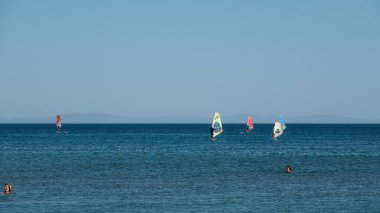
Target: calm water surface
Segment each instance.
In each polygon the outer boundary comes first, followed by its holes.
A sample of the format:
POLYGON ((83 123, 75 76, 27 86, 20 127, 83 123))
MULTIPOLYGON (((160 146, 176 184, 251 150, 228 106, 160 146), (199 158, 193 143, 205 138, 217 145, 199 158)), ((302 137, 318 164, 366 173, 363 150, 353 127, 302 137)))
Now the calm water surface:
POLYGON ((270 139, 273 126, 257 124, 253 134, 247 136, 243 133, 245 126, 236 124, 224 125, 225 132, 220 136, 218 142, 210 142, 209 137, 209 125, 198 124, 190 125, 68 125, 63 126, 64 134, 56 134, 54 125, 0 125, 0 183, 11 182, 13 192, 10 196, 0 195, 0 212, 163 212, 245 212, 249 211, 262 212, 322 212, 326 211, 363 212, 380 212, 380 125, 303 125, 289 124, 283 136, 275 142, 270 139), (294 168, 294 174, 284 174, 284 167, 289 164, 294 168))

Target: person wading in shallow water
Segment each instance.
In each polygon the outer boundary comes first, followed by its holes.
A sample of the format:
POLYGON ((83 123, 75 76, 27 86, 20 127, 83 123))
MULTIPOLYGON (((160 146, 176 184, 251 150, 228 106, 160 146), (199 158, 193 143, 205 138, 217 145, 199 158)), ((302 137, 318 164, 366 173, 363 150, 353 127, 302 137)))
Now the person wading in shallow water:
POLYGON ((11 185, 9 183, 5 183, 7 184, 4 184, 4 189, 3 193, 6 194, 10 194, 11 192, 11 185))
POLYGON ((292 173, 292 169, 288 164, 285 168, 285 172, 289 174, 291 174, 292 173))

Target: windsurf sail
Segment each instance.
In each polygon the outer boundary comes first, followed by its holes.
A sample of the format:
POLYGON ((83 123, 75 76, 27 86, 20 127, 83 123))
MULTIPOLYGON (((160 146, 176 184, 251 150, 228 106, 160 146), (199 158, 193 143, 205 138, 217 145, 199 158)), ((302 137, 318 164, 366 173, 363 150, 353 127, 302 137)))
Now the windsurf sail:
POLYGON ((221 118, 220 114, 217 112, 215 112, 213 118, 211 128, 212 132, 211 133, 211 137, 213 138, 221 134, 223 131, 222 125, 221 118))
POLYGON ((283 134, 283 130, 282 126, 280 122, 276 121, 274 126, 273 131, 274 138, 276 138, 282 135, 283 134))
POLYGON ((286 128, 285 121, 282 115, 278 116, 280 117, 279 121, 281 124, 284 131, 286 128))
POLYGON ((56 131, 60 131, 61 127, 62 129, 61 119, 60 115, 57 115, 56 120, 56 131))
POLYGON ((275 124, 273 130, 273 137, 274 139, 282 135, 283 133, 286 128, 285 122, 282 116, 280 116, 280 120, 275 122, 275 124))
POLYGON ((253 121, 252 116, 249 116, 247 121, 246 132, 248 133, 252 130, 254 129, 253 121))

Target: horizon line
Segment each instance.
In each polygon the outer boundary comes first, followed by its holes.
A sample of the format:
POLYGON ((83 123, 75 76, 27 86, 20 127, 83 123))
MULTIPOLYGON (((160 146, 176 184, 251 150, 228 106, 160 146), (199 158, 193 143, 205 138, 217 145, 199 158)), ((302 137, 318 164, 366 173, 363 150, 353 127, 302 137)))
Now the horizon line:
MULTIPOLYGON (((123 122, 117 123, 103 123, 94 122, 90 123, 65 123, 62 125, 94 125, 101 124, 122 125, 165 125, 169 124, 178 125, 189 125, 210 124, 205 122, 201 123, 180 123, 172 122, 164 123, 166 122, 148 123, 121 123, 123 122)), ((319 122, 315 123, 307 122, 288 122, 285 124, 294 124, 299 125, 297 124, 306 125, 316 125, 314 124, 320 125, 318 124, 325 125, 376 125, 380 124, 380 122, 368 123, 362 122, 364 123, 358 122, 350 122, 346 123, 342 122, 319 122)), ((12 123, 1 123, 0 121, 0 125, 55 125, 55 123, 54 122, 50 123, 16 123, 18 122, 12 123)), ((247 123, 241 122, 242 123, 236 122, 226 122, 222 124, 224 125, 233 124, 240 124, 244 125, 247 123)), ((257 123, 253 123, 256 125, 257 124, 273 124, 274 122, 273 123, 269 122, 261 122, 257 123)))

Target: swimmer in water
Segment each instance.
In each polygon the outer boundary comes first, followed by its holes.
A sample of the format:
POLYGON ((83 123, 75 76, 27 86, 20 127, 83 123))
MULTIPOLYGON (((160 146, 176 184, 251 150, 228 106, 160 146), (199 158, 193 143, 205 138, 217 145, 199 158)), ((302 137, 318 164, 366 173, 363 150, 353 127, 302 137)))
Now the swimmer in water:
POLYGON ((291 174, 292 173, 292 169, 288 164, 285 168, 285 172, 289 174, 291 174))
POLYGON ((4 189, 3 193, 6 194, 10 194, 11 192, 11 185, 9 183, 5 183, 7 184, 4 184, 4 189))

